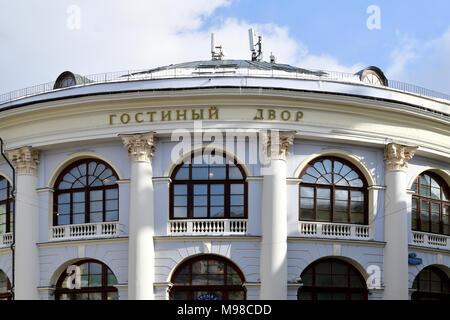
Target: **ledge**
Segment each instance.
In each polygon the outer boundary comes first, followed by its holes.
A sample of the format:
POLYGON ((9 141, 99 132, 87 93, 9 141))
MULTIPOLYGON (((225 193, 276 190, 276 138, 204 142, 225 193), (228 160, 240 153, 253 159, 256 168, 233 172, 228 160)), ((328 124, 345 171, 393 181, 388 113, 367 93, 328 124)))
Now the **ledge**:
POLYGON ((128 237, 116 237, 112 238, 106 238, 100 239, 96 238, 88 239, 79 239, 69 240, 71 239, 60 241, 53 241, 37 243, 38 248, 47 248, 65 246, 71 246, 95 244, 104 243, 115 243, 128 242, 128 237))
POLYGON ((221 236, 213 235, 209 236, 207 235, 203 236, 197 235, 192 236, 155 236, 154 239, 155 242, 163 242, 168 241, 166 242, 193 241, 203 241, 207 240, 220 241, 255 241, 260 242, 263 238, 260 236, 243 236, 225 235, 221 236))
POLYGON ((341 239, 332 239, 328 238, 312 237, 288 237, 287 241, 290 242, 315 242, 313 243, 321 242, 327 244, 333 244, 338 243, 342 244, 359 245, 370 246, 381 247, 385 247, 386 243, 386 242, 377 241, 371 240, 363 240, 341 239))

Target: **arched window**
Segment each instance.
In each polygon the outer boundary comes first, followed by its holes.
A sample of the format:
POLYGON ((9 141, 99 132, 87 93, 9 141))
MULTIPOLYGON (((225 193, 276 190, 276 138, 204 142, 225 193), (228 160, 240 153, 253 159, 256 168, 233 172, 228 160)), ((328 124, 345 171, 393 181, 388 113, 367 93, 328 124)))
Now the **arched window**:
POLYGON ((65 88, 68 87, 76 85, 76 80, 75 76, 72 72, 66 71, 59 75, 56 81, 55 82, 53 89, 65 88))
POLYGON ((449 187, 441 177, 431 172, 424 172, 416 179, 412 187, 414 194, 412 197, 412 229, 418 231, 437 233, 448 235, 450 235, 450 194, 449 187))
POLYGON ((117 279, 111 270, 104 264, 95 260, 84 260, 70 266, 62 273, 57 282, 55 292, 55 300, 118 300, 118 291, 116 287, 113 286, 117 284, 117 279))
POLYGON ((170 292, 170 298, 174 300, 242 300, 246 299, 246 293, 243 287, 245 280, 244 276, 237 266, 227 259, 214 255, 203 255, 192 258, 186 261, 177 268, 174 273, 171 280, 173 286, 170 292))
POLYGON ((414 300, 450 300, 450 291, 449 293, 450 282, 449 277, 443 271, 438 268, 434 266, 430 266, 423 269, 416 277, 413 284, 413 287, 416 291, 412 294, 411 299, 414 300))
POLYGON ((0 271, 0 300, 11 300, 12 296, 11 291, 11 285, 9 279, 5 273, 1 270, 0 271))
POLYGON ((105 162, 97 159, 83 159, 73 163, 62 172, 56 181, 54 196, 54 225, 63 225, 113 221, 117 221, 119 216, 119 190, 116 181, 119 178, 112 168, 105 162))
POLYGON ((245 173, 242 167, 233 159, 227 158, 226 155, 213 154, 193 155, 175 168, 171 177, 172 181, 170 189, 170 219, 221 218, 247 218, 247 184, 245 180, 245 173))
POLYGON ((318 261, 308 266, 301 275, 303 285, 298 292, 298 300, 367 300, 368 293, 365 280, 356 268, 350 264, 341 260, 330 258, 326 258, 318 261))
POLYGON ((320 157, 309 163, 302 172, 300 176, 302 180, 300 184, 299 220, 330 222, 360 224, 368 224, 368 218, 367 183, 361 172, 352 164, 342 159, 333 157, 320 157))
POLYGON ((12 187, 7 179, 1 176, 0 177, 0 234, 12 232, 13 230, 13 209, 14 203, 12 197, 12 187))

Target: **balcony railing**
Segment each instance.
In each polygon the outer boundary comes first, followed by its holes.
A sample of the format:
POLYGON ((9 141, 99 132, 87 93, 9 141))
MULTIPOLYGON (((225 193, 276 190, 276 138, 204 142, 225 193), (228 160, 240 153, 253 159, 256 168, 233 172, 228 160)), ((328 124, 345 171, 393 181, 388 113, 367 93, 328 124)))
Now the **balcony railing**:
POLYGON ((168 235, 224 235, 228 234, 239 235, 245 235, 247 232, 247 219, 192 219, 188 220, 170 220, 168 223, 168 235))
POLYGON ((435 234, 423 232, 416 231, 412 231, 412 244, 426 247, 450 249, 450 236, 435 234))
POLYGON ((117 237, 119 234, 119 224, 117 220, 113 222, 90 223, 84 224, 76 224, 60 226, 53 226, 51 230, 51 240, 69 240, 91 238, 106 238, 117 237))
MULTIPOLYGON (((255 70, 246 68, 240 69, 235 69, 231 72, 205 72, 208 71, 198 72, 184 68, 172 68, 165 70, 161 70, 154 72, 147 70, 121 71, 87 75, 80 78, 82 82, 74 87, 115 82, 125 82, 141 80, 149 80, 172 79, 190 77, 204 77, 205 75, 209 77, 234 77, 238 76, 255 77, 296 79, 305 80, 317 80, 321 81, 325 80, 342 82, 347 83, 357 83, 365 85, 356 74, 332 71, 318 70, 311 70, 307 73, 301 72, 282 72, 274 69, 264 70, 255 70)), ((68 89, 54 89, 54 81, 37 85, 2 94, 0 94, 0 105, 27 97, 50 92, 68 89)), ((392 80, 388 80, 388 88, 414 94, 420 96, 450 101, 450 95, 403 82, 392 80)))
POLYGON ((303 237, 328 238, 341 239, 368 240, 371 238, 371 227, 367 225, 347 224, 334 223, 316 222, 310 222, 300 221, 299 224, 300 235, 303 237))
POLYGON ((6 233, 0 234, 0 247, 7 247, 7 246, 11 245, 13 239, 13 235, 11 231, 10 233, 6 233))

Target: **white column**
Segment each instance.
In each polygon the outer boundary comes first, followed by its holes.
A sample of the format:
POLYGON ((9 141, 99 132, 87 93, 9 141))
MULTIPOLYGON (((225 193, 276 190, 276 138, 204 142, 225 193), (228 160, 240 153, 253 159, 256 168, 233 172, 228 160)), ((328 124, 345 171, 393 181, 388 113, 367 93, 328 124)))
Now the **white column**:
POLYGON ((260 298, 272 300, 287 300, 287 215, 286 172, 286 157, 290 145, 292 145, 295 133, 291 132, 279 132, 273 131, 268 134, 263 134, 262 139, 264 150, 269 162, 269 166, 263 169, 262 229, 262 235, 260 269, 261 273, 260 277, 261 281, 260 298))
POLYGON ((154 299, 154 259, 155 259, 153 238, 154 234, 154 199, 152 177, 152 158, 154 150, 155 138, 153 133, 145 133, 147 134, 125 135, 120 135, 127 149, 131 160, 131 173, 130 190, 129 253, 128 276, 128 299, 133 300, 147 300, 154 299))
POLYGON ((37 245, 39 220, 38 219, 38 197, 36 189, 37 187, 37 171, 39 152, 31 147, 25 147, 7 151, 8 158, 14 163, 17 171, 16 197, 15 232, 15 299, 20 300, 35 300, 39 299, 39 295, 38 290, 40 274, 39 254, 37 245))
POLYGON ((386 174, 385 181, 386 185, 385 202, 385 213, 384 217, 385 229, 385 239, 386 245, 384 251, 384 299, 391 300, 408 300, 408 211, 406 177, 405 169, 407 168, 407 161, 412 158, 417 147, 408 147, 391 143, 386 146, 384 153, 386 164, 386 174))

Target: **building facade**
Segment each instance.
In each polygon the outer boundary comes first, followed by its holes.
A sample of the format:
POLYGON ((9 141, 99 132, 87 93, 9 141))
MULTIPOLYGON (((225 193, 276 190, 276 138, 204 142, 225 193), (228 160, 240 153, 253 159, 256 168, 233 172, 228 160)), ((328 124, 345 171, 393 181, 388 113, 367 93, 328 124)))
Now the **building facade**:
POLYGON ((273 63, 235 60, 200 61, 143 71, 82 77, 66 72, 50 84, 0 96, 0 136, 5 143, 5 155, 15 168, 16 180, 6 160, 0 161, 0 298, 9 299, 13 288, 15 299, 371 299, 449 299, 450 262, 450 97, 388 81, 378 68, 368 68, 355 75, 310 71, 273 63))

